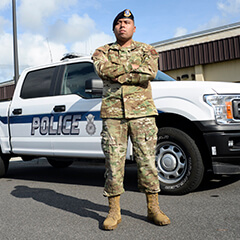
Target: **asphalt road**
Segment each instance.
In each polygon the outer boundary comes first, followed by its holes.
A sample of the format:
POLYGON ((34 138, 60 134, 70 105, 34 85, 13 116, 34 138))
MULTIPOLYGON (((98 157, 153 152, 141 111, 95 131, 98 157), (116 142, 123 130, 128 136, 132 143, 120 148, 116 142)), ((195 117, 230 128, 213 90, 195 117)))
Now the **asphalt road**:
POLYGON ((104 180, 104 165, 85 165, 77 163, 66 169, 54 169, 45 161, 35 160, 31 162, 11 161, 7 177, 0 180, 0 240, 45 240, 100 239, 163 239, 172 240, 191 239, 222 240, 240 239, 240 176, 223 176, 215 178, 207 183, 197 191, 183 196, 177 196, 159 195, 160 208, 171 218, 171 225, 162 227, 156 226, 146 220, 146 202, 145 195, 139 192, 137 188, 137 175, 135 165, 126 166, 125 186, 126 192, 121 196, 122 222, 115 231, 103 231, 101 226, 108 211, 107 200, 102 195, 104 180))

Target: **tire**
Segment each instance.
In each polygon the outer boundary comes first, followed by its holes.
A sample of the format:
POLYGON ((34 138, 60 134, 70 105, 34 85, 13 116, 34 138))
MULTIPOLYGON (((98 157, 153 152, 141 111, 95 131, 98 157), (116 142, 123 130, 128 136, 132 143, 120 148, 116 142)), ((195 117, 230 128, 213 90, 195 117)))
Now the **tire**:
POLYGON ((73 162, 74 161, 63 161, 51 158, 47 158, 48 161, 50 165, 54 167, 55 168, 66 168, 70 166, 73 162))
POLYGON ((158 172, 158 176, 160 183, 161 191, 165 193, 177 195, 182 194, 186 194, 195 190, 201 183, 203 179, 204 173, 204 167, 201 155, 199 150, 196 144, 192 138, 184 132, 175 128, 167 127, 165 128, 160 128, 158 134, 158 140, 156 150, 156 164, 158 172))
POLYGON ((0 178, 5 176, 8 170, 10 157, 2 155, 1 153, 0 156, 0 178))

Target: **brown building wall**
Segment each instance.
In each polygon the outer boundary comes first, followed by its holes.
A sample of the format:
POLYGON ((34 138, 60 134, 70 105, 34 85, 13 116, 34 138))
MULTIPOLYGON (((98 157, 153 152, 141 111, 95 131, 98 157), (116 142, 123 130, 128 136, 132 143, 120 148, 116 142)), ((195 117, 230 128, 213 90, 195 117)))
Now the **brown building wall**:
POLYGON ((191 67, 197 65, 201 65, 214 63, 231 60, 240 59, 240 34, 239 36, 222 39, 208 42, 179 48, 165 51, 159 53, 159 66, 160 70, 165 71, 174 70, 182 68, 186 68, 191 67))
POLYGON ((152 44, 159 53, 159 68, 174 78, 180 80, 212 81, 228 81, 233 82, 240 81, 240 22, 194 33, 155 43, 152 44))
POLYGON ((11 84, 9 85, 1 86, 0 89, 0 101, 9 100, 12 98, 15 87, 15 84, 11 84))

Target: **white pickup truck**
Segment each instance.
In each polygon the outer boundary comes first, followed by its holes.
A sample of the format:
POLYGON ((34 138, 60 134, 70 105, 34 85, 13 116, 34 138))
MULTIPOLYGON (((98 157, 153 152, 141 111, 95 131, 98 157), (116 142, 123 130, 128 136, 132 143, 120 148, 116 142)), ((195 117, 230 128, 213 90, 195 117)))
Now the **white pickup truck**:
MULTIPOLYGON (((51 165, 57 167, 68 167, 75 159, 105 159, 100 145, 101 139, 100 134, 102 126, 100 114, 102 82, 96 74, 90 57, 78 57, 80 58, 67 59, 53 64, 27 69, 23 71, 15 89, 12 101, 0 102, 0 176, 3 177, 7 171, 11 156, 20 156, 24 160, 29 160, 38 157, 46 157, 51 165)), ((209 170, 216 174, 240 174, 240 85, 236 83, 204 82, 181 82, 175 81, 163 73, 159 72, 156 79, 152 81, 153 97, 159 114, 156 120, 159 130, 156 151, 156 164, 159 174, 159 179, 162 191, 172 194, 182 194, 190 192, 196 189, 202 181, 205 173, 209 170)), ((133 160, 131 142, 130 141, 126 159, 133 160)))

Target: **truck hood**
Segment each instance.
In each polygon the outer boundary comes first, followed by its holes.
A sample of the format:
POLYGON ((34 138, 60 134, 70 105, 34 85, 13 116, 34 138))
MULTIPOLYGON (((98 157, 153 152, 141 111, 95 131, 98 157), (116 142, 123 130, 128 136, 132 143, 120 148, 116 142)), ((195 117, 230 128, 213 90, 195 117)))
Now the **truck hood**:
POLYGON ((218 94, 229 95, 236 95, 240 96, 240 84, 236 83, 216 82, 207 82, 185 81, 174 81, 166 82, 168 81, 156 82, 152 81, 152 93, 155 104, 159 112, 164 112, 177 114, 185 117, 192 121, 196 121, 215 120, 214 112, 212 107, 204 101, 204 95, 214 95, 218 94))
POLYGON ((158 97, 160 92, 164 94, 165 95, 186 95, 195 95, 202 96, 206 94, 223 94, 240 95, 240 83, 217 82, 207 82, 185 81, 161 81, 163 82, 157 81, 152 82, 152 84, 153 98, 158 97))

